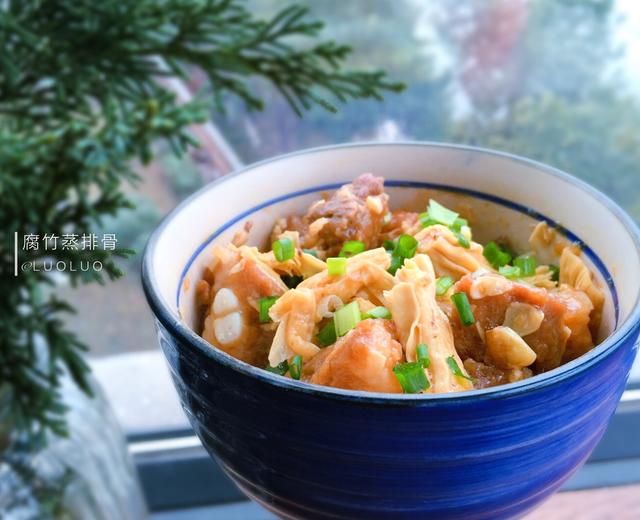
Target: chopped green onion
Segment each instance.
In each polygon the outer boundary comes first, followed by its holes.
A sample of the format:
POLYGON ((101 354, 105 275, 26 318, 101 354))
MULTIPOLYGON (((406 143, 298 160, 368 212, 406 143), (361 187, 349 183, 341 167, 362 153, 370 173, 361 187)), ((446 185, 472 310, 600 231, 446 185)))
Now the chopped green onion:
POLYGON ((303 363, 301 354, 294 357, 289 365, 289 373, 292 378, 296 380, 299 380, 301 376, 302 366, 303 363))
POLYGON ((419 214, 419 219, 423 227, 423 228, 430 227, 430 226, 438 224, 438 221, 435 220, 430 217, 428 212, 424 212, 424 213, 419 214))
POLYGON ((402 266, 404 262, 404 258, 392 254, 391 259, 391 263, 388 272, 392 274, 393 275, 395 275, 396 271, 402 266))
POLYGON ((405 393, 418 393, 429 388, 430 384, 424 370, 422 362, 413 362, 409 363, 398 363, 393 369, 394 373, 405 393))
POLYGON ((448 276, 437 278, 436 283, 436 295, 441 296, 447 293, 447 292, 454 283, 454 280, 448 276))
POLYGON ((407 235, 403 235, 399 237, 393 254, 396 256, 403 258, 412 258, 415 254, 417 248, 418 242, 413 236, 407 235))
POLYGON ((275 257, 277 261, 282 262, 292 259, 295 255, 295 248, 293 242, 288 238, 283 238, 272 243, 272 249, 274 253, 275 257))
POLYGON ((469 326, 476 322, 466 293, 464 292, 458 292, 451 296, 451 298, 456 307, 459 316, 462 324, 465 326, 469 326))
POLYGON ((464 235, 460 232, 455 230, 456 229, 451 229, 452 234, 453 233, 457 240, 460 246, 467 249, 470 248, 470 243, 464 235))
POLYGON ((461 217, 457 217, 451 226, 452 230, 456 231, 461 232, 463 226, 464 227, 468 227, 468 220, 461 217))
POLYGON ((356 255, 364 251, 365 251, 366 247, 364 243, 356 240, 351 240, 353 241, 348 241, 344 243, 342 248, 339 254, 340 257, 351 257, 356 255))
POLYGON ((501 266, 498 271, 500 275, 510 279, 516 279, 522 277, 522 272, 520 268, 521 267, 507 265, 505 266, 501 266))
POLYGON ((391 313, 386 307, 382 306, 377 306, 362 314, 362 319, 391 319, 391 313))
POLYGON ((383 242, 383 246, 386 251, 391 252, 394 250, 396 245, 394 241, 390 240, 386 240, 383 242))
POLYGON ((326 260, 329 275, 336 276, 341 276, 346 274, 347 268, 347 259, 343 257, 331 257, 326 260))
POLYGON ((293 288, 298 287, 296 286, 304 280, 303 276, 295 275, 286 275, 286 274, 281 276, 282 281, 283 281, 288 288, 293 288))
POLYGON ((286 360, 274 367, 273 367, 269 365, 264 369, 266 370, 273 373, 280 375, 285 375, 289 368, 288 362, 286 360))
POLYGON ((275 303, 279 296, 270 296, 266 297, 260 298, 259 302, 259 321, 262 323, 268 323, 272 321, 269 315, 269 310, 275 303))
POLYGON ((453 226, 459 214, 443 206, 434 200, 432 198, 429 202, 428 212, 429 218, 434 220, 441 224, 448 226, 453 226))
POLYGON ((409 235, 401 235, 396 241, 393 252, 391 254, 391 264, 388 270, 391 274, 395 275, 396 271, 402 266, 405 258, 411 258, 415 255, 418 244, 418 241, 413 237, 409 235))
POLYGON ((502 241, 498 241, 497 244, 502 250, 510 255, 512 259, 516 257, 518 255, 510 244, 509 242, 502 241))
POLYGON ((537 264, 536 259, 530 256, 524 255, 514 259, 513 262, 514 266, 519 267, 522 272, 522 277, 526 277, 535 275, 537 264))
POLYGON ((553 264, 549 264, 549 268, 552 274, 551 275, 551 280, 557 282, 559 281, 559 277, 560 271, 558 266, 553 264))
POLYGON ((493 267, 497 269, 510 263, 512 259, 511 255, 494 242, 492 241, 485 245, 483 252, 484 257, 486 258, 493 267))
POLYGON ((334 319, 336 335, 339 337, 344 335, 351 330, 356 327, 361 320, 361 313, 357 302, 354 301, 337 310, 334 314, 334 319))
POLYGON ((470 381, 474 379, 464 374, 458 365, 456 361, 453 356, 446 357, 446 362, 452 373, 456 376, 461 377, 470 381))
POLYGON ((319 331, 316 337, 319 343, 324 347, 331 345, 336 342, 337 337, 336 334, 335 324, 333 320, 331 320, 319 331))
POLYGON ((315 257, 318 258, 318 255, 316 250, 312 249, 303 249, 303 252, 310 255, 315 257))
POLYGON ((430 357, 428 348, 427 344, 422 343, 417 345, 416 349, 417 361, 422 363, 423 368, 428 368, 430 365, 430 357))

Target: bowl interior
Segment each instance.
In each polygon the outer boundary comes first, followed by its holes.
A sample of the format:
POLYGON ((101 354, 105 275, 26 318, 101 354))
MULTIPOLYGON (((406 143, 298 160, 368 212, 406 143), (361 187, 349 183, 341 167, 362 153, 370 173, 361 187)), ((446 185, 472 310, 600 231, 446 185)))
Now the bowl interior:
POLYGON ((248 243, 265 247, 270 230, 277 218, 294 213, 302 213, 321 193, 330 191, 366 171, 385 177, 392 208, 423 211, 430 196, 470 218, 475 240, 482 243, 501 237, 509 237, 517 251, 526 251, 528 236, 537 222, 545 220, 567 231, 567 237, 582 244, 586 260, 607 295, 599 340, 601 341, 626 322, 636 306, 640 284, 640 261, 635 228, 621 210, 599 192, 568 176, 545 166, 504 154, 447 145, 401 144, 382 145, 378 144, 319 149, 290 155, 255 165, 238 175, 231 176, 202 189, 173 212, 153 237, 145 260, 151 287, 166 310, 191 328, 198 327, 194 307, 195 286, 211 256, 211 244, 227 243, 247 220, 253 223, 248 243))

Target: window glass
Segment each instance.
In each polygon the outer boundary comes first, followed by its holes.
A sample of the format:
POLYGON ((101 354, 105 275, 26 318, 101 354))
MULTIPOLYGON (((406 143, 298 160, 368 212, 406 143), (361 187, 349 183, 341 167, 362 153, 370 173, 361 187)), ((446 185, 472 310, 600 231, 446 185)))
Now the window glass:
MULTIPOLYGON (((187 194, 242 162, 246 163, 302 148, 347 141, 416 139, 456 142, 490 147, 530 157, 568 171, 603 190, 640 220, 640 14, 640 3, 633 0, 438 0, 423 2, 413 0, 326 0, 308 3, 315 15, 326 22, 325 35, 353 46, 352 65, 385 69, 393 79, 404 81, 409 87, 401 95, 388 95, 382 103, 371 101, 350 102, 333 115, 316 107, 299 119, 271 86, 259 81, 252 85, 266 101, 265 111, 249 113, 238 99, 226 99, 224 115, 212 112, 213 126, 200 136, 206 146, 178 162, 166 150, 158 149, 158 160, 142 172, 143 182, 136 193, 137 208, 104 224, 112 232, 117 232, 124 245, 141 249, 148 234, 162 216, 187 194)), ((127 264, 128 276, 107 288, 87 287, 71 294, 83 317, 73 321, 96 355, 156 348, 152 322, 139 285, 140 254, 127 264)), ((284 5, 280 0, 255 0, 248 2, 257 13, 272 14, 284 5)), ((195 74, 191 88, 204 82, 195 74)))

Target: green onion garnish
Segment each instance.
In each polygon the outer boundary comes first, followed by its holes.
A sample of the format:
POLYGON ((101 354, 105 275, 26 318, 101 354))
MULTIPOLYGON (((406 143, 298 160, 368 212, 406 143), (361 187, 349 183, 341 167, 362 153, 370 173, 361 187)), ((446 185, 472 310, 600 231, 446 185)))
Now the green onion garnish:
POLYGON ((464 248, 470 248, 470 243, 464 235, 460 232, 452 228, 451 231, 453 233, 457 240, 460 246, 464 248))
POLYGON ((351 330, 356 327, 361 320, 361 313, 357 302, 352 302, 339 309, 334 313, 334 319, 336 335, 339 337, 344 335, 351 330))
POLYGON ((347 268, 347 259, 343 257, 329 257, 326 262, 328 270, 329 275, 336 276, 341 276, 346 274, 347 268))
POLYGON ((532 257, 527 255, 522 256, 518 257, 513 260, 513 265, 520 268, 522 273, 522 277, 526 277, 535 275, 537 264, 536 260, 532 257))
POLYGON ((299 381, 301 374, 303 361, 301 355, 296 355, 294 357, 289 365, 289 373, 292 378, 299 381))
POLYGON ((396 245, 394 241, 390 240, 386 240, 383 242, 383 246, 386 251, 391 252, 394 250, 396 245))
POLYGON ((459 316, 462 324, 465 326, 469 326, 476 322, 466 293, 464 292, 458 292, 451 296, 451 298, 456 307, 459 316))
POLYGON ((288 362, 286 360, 274 367, 273 367, 269 365, 264 369, 266 370, 273 373, 280 375, 285 375, 289 368, 288 362))
POLYGON ((432 199, 429 201, 428 212, 429 218, 447 226, 453 226, 457 219, 459 214, 453 211, 448 209, 432 199))
POLYGON ((462 227, 466 226, 468 227, 468 220, 461 217, 457 217, 451 226, 452 230, 459 232, 461 232, 462 227))
POLYGON ((552 274, 551 275, 551 280, 557 282, 559 281, 559 273, 560 271, 558 266, 553 264, 549 264, 549 268, 552 274))
POLYGON ((456 376, 461 377, 470 381, 474 379, 464 374, 458 365, 456 361, 453 356, 446 357, 446 362, 452 373, 456 376))
POLYGON ((500 275, 510 279, 516 279, 522 277, 522 272, 520 268, 521 267, 505 265, 507 266, 501 266, 498 271, 500 275))
POLYGON ((402 266, 404 262, 404 258, 397 256, 392 254, 391 259, 391 263, 388 272, 392 274, 393 275, 395 275, 396 271, 402 266))
POLYGON ((391 313, 386 307, 382 306, 377 306, 362 314, 362 319, 391 319, 391 313))
POLYGON ((334 320, 331 320, 319 331, 316 337, 319 343, 324 347, 326 347, 335 343, 337 338, 334 320))
POLYGON ((398 363, 393 369, 394 373, 405 393, 418 393, 429 388, 430 384, 424 370, 422 362, 398 363))
POLYGON ((404 258, 412 258, 415 254, 417 248, 418 242, 415 238, 409 235, 401 235, 398 239, 395 249, 393 254, 399 257, 404 258))
POLYGON ((315 257, 318 258, 318 255, 316 250, 312 249, 303 249, 303 252, 310 255, 315 257))
POLYGON ((422 363, 423 368, 428 368, 430 365, 430 357, 428 348, 427 344, 422 343, 417 345, 416 349, 417 361, 422 363))
POLYGON ((434 225, 438 224, 439 222, 435 220, 430 217, 428 212, 424 212, 424 213, 419 214, 419 219, 424 229, 425 228, 434 225))
POLYGON ((494 242, 492 241, 485 245, 483 252, 484 257, 486 258, 493 267, 497 269, 510 263, 512 259, 511 255, 494 242))
POLYGON ((348 241, 344 243, 342 248, 339 254, 340 257, 351 257, 356 255, 364 251, 365 251, 366 247, 364 243, 356 240, 351 240, 353 241, 348 241))
POLYGON ((283 238, 272 243, 272 249, 274 253, 275 257, 277 261, 282 262, 292 259, 295 255, 295 248, 293 242, 288 238, 283 238))
POLYGON ((260 298, 259 302, 259 321, 262 323, 268 323, 272 321, 269 315, 269 310, 275 303, 279 296, 270 296, 266 297, 260 298))
POLYGON ((286 275, 281 275, 282 280, 288 288, 293 288, 297 287, 298 284, 302 282, 304 278, 302 276, 296 275, 288 275, 284 274, 286 275))
POLYGON ((395 244, 393 252, 391 254, 391 264, 388 270, 391 274, 395 275, 396 271, 402 266, 405 258, 411 258, 415 255, 418 244, 418 241, 413 237, 409 235, 401 235, 395 244))
POLYGON ((446 293, 454 283, 454 281, 451 277, 447 276, 443 276, 436 280, 436 295, 439 296, 446 294, 446 293))

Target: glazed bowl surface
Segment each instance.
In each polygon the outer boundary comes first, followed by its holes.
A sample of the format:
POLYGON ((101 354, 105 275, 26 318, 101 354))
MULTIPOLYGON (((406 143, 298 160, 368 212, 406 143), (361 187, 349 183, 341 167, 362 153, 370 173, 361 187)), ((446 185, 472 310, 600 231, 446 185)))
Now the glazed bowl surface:
POLYGON ((492 519, 520 517, 553 493, 582 465, 601 438, 623 392, 636 351, 640 322, 640 237, 631 219, 604 195, 575 178, 539 163, 492 151, 452 145, 418 143, 350 145, 307 150, 253 165, 203 188, 174 210, 154 233, 145 252, 142 283, 157 322, 158 336, 183 406, 202 444, 246 494, 283 518, 310 519, 492 519), (431 195, 447 206, 475 214, 474 237, 480 242, 509 235, 519 249, 526 250, 527 236, 537 221, 547 220, 583 246, 584 257, 607 295, 599 345, 589 353, 557 369, 518 383, 457 394, 387 395, 320 387, 281 377, 243 363, 210 346, 191 329, 196 325, 194 287, 210 257, 211 244, 227 242, 249 219, 254 224, 248 241, 262 245, 277 217, 304 212, 310 201, 367 171, 385 177, 393 208, 422 209, 431 195))

